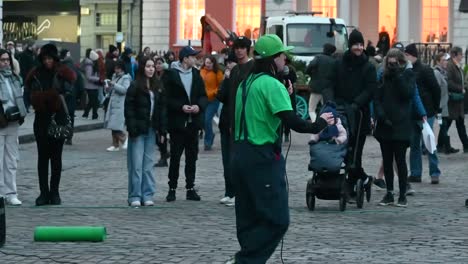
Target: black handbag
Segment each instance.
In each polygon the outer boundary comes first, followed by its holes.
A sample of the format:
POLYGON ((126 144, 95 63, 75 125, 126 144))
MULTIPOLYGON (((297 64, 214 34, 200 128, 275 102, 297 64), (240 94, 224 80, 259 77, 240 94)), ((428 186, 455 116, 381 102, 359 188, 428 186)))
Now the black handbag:
POLYGON ((15 121, 19 121, 21 118, 21 114, 18 107, 17 106, 13 106, 8 108, 7 108, 4 113, 7 120, 11 122, 15 121))
POLYGON ((56 113, 52 114, 50 123, 48 127, 48 136, 51 138, 63 140, 71 137, 73 133, 73 129, 70 114, 69 116, 68 108, 65 102, 63 95, 60 95, 60 99, 61 99, 65 114, 65 123, 63 124, 58 124, 56 118, 56 113))

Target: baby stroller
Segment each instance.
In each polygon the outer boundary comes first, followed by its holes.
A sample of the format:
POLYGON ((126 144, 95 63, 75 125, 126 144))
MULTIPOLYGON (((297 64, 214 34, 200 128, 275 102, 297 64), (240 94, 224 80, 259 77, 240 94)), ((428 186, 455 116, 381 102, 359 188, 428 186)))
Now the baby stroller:
MULTIPOLYGON (((349 171, 352 165, 353 156, 355 155, 354 146, 350 146, 348 141, 342 144, 335 144, 332 142, 320 141, 315 143, 310 142, 310 161, 308 169, 313 172, 312 178, 308 180, 306 190, 306 200, 307 206, 312 212, 315 208, 315 202, 316 198, 324 200, 339 200, 339 207, 342 212, 346 209, 347 201, 349 196, 348 192, 349 176, 349 171)), ((371 184, 364 184, 364 179, 358 179, 352 187, 356 193, 356 203, 358 208, 363 208, 364 195, 369 203, 371 196, 371 184)), ((338 114, 348 134, 348 138, 350 138, 351 131, 346 113, 350 112, 343 109, 337 108, 338 114)), ((362 112, 359 117, 362 119, 362 112)))

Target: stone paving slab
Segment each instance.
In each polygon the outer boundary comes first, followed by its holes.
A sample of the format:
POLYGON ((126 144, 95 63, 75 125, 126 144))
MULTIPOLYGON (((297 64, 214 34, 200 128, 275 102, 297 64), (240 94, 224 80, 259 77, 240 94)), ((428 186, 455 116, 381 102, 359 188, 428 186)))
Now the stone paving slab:
MULTIPOLYGON (((122 152, 111 153, 104 150, 111 144, 110 130, 96 130, 77 134, 74 146, 65 146, 61 190, 63 206, 49 206, 37 208, 33 204, 38 192, 36 165, 37 153, 35 144, 22 144, 18 178, 19 194, 24 206, 7 208, 7 243, 0 250, 0 263, 207 263, 223 263, 239 249, 235 234, 235 220, 234 209, 219 204, 219 200, 224 192, 220 151, 218 136, 213 152, 200 151, 197 172, 197 187, 202 198, 201 202, 185 201, 183 169, 181 175, 176 202, 167 204, 164 200, 167 190, 167 168, 156 168, 157 193, 155 198, 156 206, 148 208, 129 208, 126 203, 127 189, 126 154, 122 152), (104 225, 108 231, 108 238, 102 243, 68 243, 33 242, 33 228, 40 225, 104 225)), ((287 165, 290 197, 291 224, 284 241, 283 255, 284 263, 468 263, 468 209, 463 206, 468 194, 468 154, 440 155, 442 175, 440 185, 431 185, 427 172, 427 163, 425 158, 423 183, 413 185, 417 192, 414 197, 409 197, 409 208, 383 207, 376 206, 385 193, 374 189, 372 200, 361 210, 350 204, 345 212, 338 211, 338 201, 317 200, 316 212, 309 212, 305 205, 305 184, 311 174, 307 171, 308 155, 307 136, 294 134, 287 165)), ((380 161, 380 151, 375 140, 369 136, 365 151, 364 166, 369 173, 376 174, 380 161)), ((279 247, 268 263, 281 263, 279 247)), ((455 146, 461 147, 453 128, 450 132, 455 146)))

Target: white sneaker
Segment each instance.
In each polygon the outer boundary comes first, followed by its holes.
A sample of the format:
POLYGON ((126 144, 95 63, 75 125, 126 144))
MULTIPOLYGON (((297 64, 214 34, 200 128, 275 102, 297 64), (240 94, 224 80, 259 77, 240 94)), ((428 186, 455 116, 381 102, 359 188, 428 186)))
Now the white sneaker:
POLYGON ((124 142, 122 146, 122 149, 126 150, 128 147, 128 135, 124 142))
POLYGON ((224 196, 221 200, 220 198, 220 203, 222 204, 226 204, 231 198, 227 196, 225 198, 224 196))
POLYGON ((145 201, 144 204, 144 206, 154 206, 154 202, 150 200, 149 201, 145 201))
POLYGON ((121 150, 117 147, 112 146, 106 149, 108 152, 115 152, 121 150))
POLYGON ((226 206, 230 207, 235 206, 235 197, 231 198, 230 198, 228 202, 225 203, 226 206))
POLYGON ((22 202, 15 196, 13 196, 6 199, 7 204, 11 205, 16 206, 22 205, 22 202))
POLYGON ((135 201, 131 202, 130 206, 133 207, 140 207, 141 206, 141 202, 139 201, 135 201))

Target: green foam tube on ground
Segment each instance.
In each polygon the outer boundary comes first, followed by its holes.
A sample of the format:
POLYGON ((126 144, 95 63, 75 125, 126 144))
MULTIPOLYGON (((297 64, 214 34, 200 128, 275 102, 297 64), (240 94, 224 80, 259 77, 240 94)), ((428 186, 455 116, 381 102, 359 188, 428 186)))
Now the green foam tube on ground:
POLYGON ((34 235, 34 241, 61 242, 75 242, 80 241, 97 242, 101 242, 105 240, 106 236, 106 227, 80 226, 64 226, 60 227, 56 226, 40 226, 35 228, 34 235))

